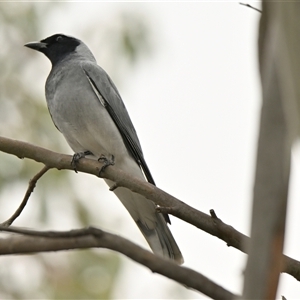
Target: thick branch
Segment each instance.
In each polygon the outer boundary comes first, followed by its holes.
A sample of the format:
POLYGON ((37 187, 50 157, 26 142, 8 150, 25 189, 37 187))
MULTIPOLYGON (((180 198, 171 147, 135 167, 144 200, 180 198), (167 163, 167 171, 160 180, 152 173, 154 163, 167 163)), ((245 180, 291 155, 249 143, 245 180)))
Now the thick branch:
POLYGON ((119 236, 91 227, 85 229, 73 230, 65 232, 40 232, 14 228, 8 228, 2 227, 0 230, 20 233, 29 235, 30 236, 13 237, 4 239, 0 239, 0 255, 9 254, 18 254, 39 252, 46 251, 53 251, 96 247, 101 248, 105 248, 122 253, 133 260, 147 267, 153 272, 158 273, 176 281, 188 287, 196 290, 214 299, 234 299, 236 296, 194 270, 184 267, 178 265, 172 261, 159 257, 129 241, 119 236))
MULTIPOLYGON (((224 223, 218 218, 212 217, 202 212, 195 209, 165 192, 158 188, 148 183, 135 178, 121 170, 114 167, 108 167, 101 173, 103 177, 111 180, 117 183, 116 185, 125 187, 144 196, 159 205, 161 211, 169 213, 226 242, 228 246, 231 246, 245 252, 244 246, 248 239, 247 236, 239 232, 232 227, 224 223)), ((0 151, 15 155, 21 158, 25 157, 43 163, 50 168, 65 169, 73 169, 71 165, 72 156, 56 153, 52 151, 23 142, 0 137, 0 151)), ((99 171, 103 164, 93 160, 83 158, 79 162, 77 166, 78 171, 92 174, 98 176, 99 171)), ((281 271, 291 275, 300 281, 300 262, 299 262, 284 255, 284 265, 281 271)))
POLYGON ((262 1, 263 13, 260 21, 258 51, 263 103, 261 113, 256 166, 255 183, 253 197, 251 239, 249 246, 249 255, 246 269, 243 299, 275 299, 279 280, 280 270, 282 269, 283 259, 282 253, 284 245, 286 214, 288 200, 291 150, 293 142, 299 134, 300 114, 300 90, 299 86, 300 70, 300 61, 299 57, 300 45, 299 37, 300 29, 300 23, 299 19, 300 7, 298 1, 279 1, 275 3, 266 0, 262 1))

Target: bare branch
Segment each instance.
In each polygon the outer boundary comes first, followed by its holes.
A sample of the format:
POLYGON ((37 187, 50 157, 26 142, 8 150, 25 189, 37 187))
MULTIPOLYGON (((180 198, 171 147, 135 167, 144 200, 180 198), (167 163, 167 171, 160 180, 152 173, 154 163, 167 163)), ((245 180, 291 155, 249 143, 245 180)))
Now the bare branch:
POLYGON ((300 61, 299 57, 300 43, 298 38, 300 31, 300 23, 299 18, 300 8, 299 3, 295 2, 286 3, 281 1, 274 3, 262 0, 263 12, 260 22, 258 50, 263 102, 261 113, 260 128, 258 144, 252 214, 251 239, 249 246, 249 255, 245 275, 243 299, 275 299, 281 270, 283 263, 283 252, 289 184, 291 149, 293 141, 299 136, 300 113, 300 90, 299 86, 300 68, 300 61))
POLYGON ((239 2, 241 3, 238 4, 245 6, 254 10, 258 12, 262 13, 262 10, 260 10, 254 7, 249 4, 239 2))
POLYGON ((27 236, 15 237, 0 239, 0 255, 11 254, 32 253, 37 252, 89 248, 95 247, 100 248, 106 248, 121 253, 135 261, 147 267, 154 273, 158 273, 185 285, 185 286, 196 290, 214 299, 235 299, 237 296, 218 285, 199 273, 186 267, 182 267, 171 261, 155 255, 131 242, 121 237, 101 230, 93 227, 82 229, 61 232, 49 231, 41 232, 29 230, 10 227, 1 227, 0 231, 6 231, 29 235, 27 236))
POLYGON ((29 199, 29 198, 35 187, 37 182, 50 168, 46 166, 44 166, 41 171, 38 172, 29 182, 28 188, 22 201, 20 205, 13 215, 7 220, 4 222, 0 224, 0 226, 8 227, 9 226, 17 219, 22 212, 26 205, 29 199))
MULTIPOLYGON (((246 253, 245 246, 248 242, 249 238, 218 218, 214 218, 188 205, 158 188, 148 183, 135 178, 121 170, 114 167, 109 167, 102 172, 104 177, 115 182, 117 187, 125 187, 146 197, 160 206, 158 210, 162 212, 171 214, 226 242, 228 246, 231 246, 246 253)), ((68 155, 60 154, 23 142, 0 137, 0 151, 12 154, 23 158, 25 157, 45 164, 52 168, 73 170, 71 164, 72 156, 68 155)), ((77 167, 78 171, 96 175, 97 177, 102 163, 89 159, 83 158, 78 162, 77 167)), ((282 268, 282 272, 288 273, 300 281, 300 262, 284 255, 284 264, 282 268)))

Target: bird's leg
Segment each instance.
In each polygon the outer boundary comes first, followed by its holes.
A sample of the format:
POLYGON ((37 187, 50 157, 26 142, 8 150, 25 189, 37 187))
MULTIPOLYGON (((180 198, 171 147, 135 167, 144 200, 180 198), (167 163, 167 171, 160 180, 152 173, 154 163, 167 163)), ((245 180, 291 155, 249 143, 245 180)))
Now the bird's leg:
POLYGON ((83 158, 88 155, 93 155, 93 153, 89 151, 85 151, 83 152, 79 152, 74 154, 71 162, 71 165, 76 173, 77 173, 77 164, 81 158, 83 158))
POLYGON ((99 157, 98 161, 101 162, 102 162, 105 164, 100 168, 99 173, 99 177, 101 177, 101 172, 105 170, 109 165, 114 165, 115 163, 114 155, 111 155, 111 159, 109 159, 104 155, 103 154, 99 157))

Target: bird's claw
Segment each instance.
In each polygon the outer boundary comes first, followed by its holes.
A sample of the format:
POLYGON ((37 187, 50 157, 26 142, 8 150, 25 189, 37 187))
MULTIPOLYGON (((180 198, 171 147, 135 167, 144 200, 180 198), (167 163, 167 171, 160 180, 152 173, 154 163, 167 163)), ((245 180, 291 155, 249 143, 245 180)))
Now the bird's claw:
POLYGON ((116 164, 115 163, 114 155, 111 155, 111 159, 108 159, 106 156, 102 155, 101 155, 98 160, 99 162, 103 162, 103 165, 100 169, 98 175, 99 173, 99 177, 101 177, 101 172, 103 172, 108 166, 116 164))
POLYGON ((77 170, 77 164, 81 158, 83 158, 87 155, 91 155, 93 154, 89 151, 85 151, 83 152, 79 152, 74 154, 71 162, 71 165, 76 173, 78 173, 77 170))

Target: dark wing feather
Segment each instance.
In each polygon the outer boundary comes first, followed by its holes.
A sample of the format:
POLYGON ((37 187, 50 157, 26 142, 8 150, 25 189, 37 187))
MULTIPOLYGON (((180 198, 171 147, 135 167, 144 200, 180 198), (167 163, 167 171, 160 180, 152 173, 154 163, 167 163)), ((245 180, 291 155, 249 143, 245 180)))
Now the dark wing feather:
MULTIPOLYGON (((141 146, 137 135, 126 108, 116 87, 106 72, 99 66, 93 63, 86 62, 82 64, 82 68, 89 81, 105 101, 104 105, 112 119, 116 125, 130 154, 131 154, 143 172, 148 182, 154 185, 156 185, 144 158, 141 146)), ((166 222, 171 223, 168 215, 163 213, 166 222)))
POLYGON ((129 116, 126 108, 116 87, 105 71, 100 67, 92 63, 84 63, 82 67, 86 75, 89 79, 93 86, 97 91, 101 95, 105 102, 105 106, 109 114, 113 120, 117 127, 130 154, 131 154, 142 170, 148 182, 155 184, 154 180, 152 176, 144 158, 141 146, 137 135, 134 127, 129 116))

